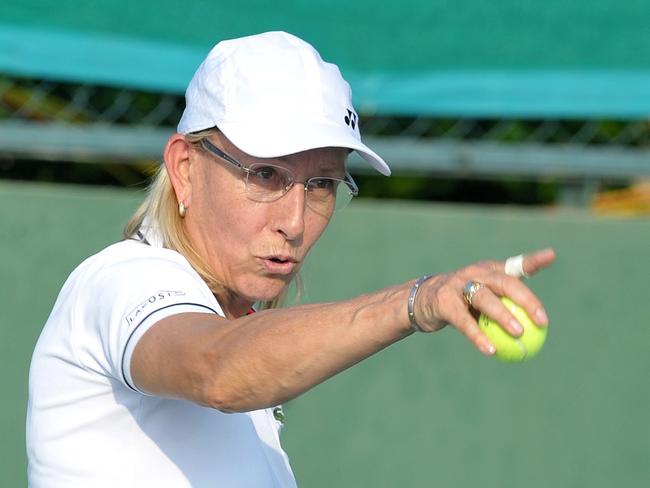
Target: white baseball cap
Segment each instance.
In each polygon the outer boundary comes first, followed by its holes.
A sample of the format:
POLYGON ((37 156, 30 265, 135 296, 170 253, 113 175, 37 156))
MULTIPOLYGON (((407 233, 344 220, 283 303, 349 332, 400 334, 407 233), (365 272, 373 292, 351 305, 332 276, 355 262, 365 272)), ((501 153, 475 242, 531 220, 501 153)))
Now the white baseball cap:
POLYGON ((371 166, 384 175, 390 175, 390 169, 383 159, 365 145, 361 140, 357 115, 352 105, 350 86, 342 77, 337 66, 323 61, 319 54, 310 44, 286 32, 269 32, 256 35, 219 42, 211 51, 196 71, 186 91, 186 106, 177 129, 179 133, 184 134, 216 127, 239 149, 255 157, 269 158, 283 156, 311 149, 326 147, 341 147, 356 150, 371 166))

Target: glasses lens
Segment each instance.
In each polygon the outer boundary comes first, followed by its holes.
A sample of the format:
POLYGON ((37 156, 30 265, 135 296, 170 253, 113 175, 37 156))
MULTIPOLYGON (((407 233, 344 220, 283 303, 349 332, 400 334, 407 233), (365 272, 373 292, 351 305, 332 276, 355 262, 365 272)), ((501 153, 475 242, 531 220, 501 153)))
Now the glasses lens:
POLYGON ((338 211, 346 208, 351 201, 354 196, 354 194, 352 190, 345 181, 340 181, 337 186, 336 207, 334 209, 338 211))
POLYGON ((325 215, 330 215, 335 211, 345 208, 353 197, 353 193, 344 180, 327 177, 311 178, 308 182, 307 203, 310 208, 318 213, 325 215))
POLYGON ((246 186, 248 196, 257 201, 263 202, 276 200, 286 193, 293 183, 293 178, 290 172, 286 169, 278 166, 266 164, 252 164, 247 175, 246 186))
MULTIPOLYGON (((249 198, 261 202, 269 202, 277 200, 290 190, 294 183, 293 175, 289 170, 283 167, 267 164, 256 163, 251 165, 247 173, 246 184, 246 191, 249 198)), ((330 177, 312 177, 306 183, 307 190, 306 194, 307 204, 310 208, 321 215, 330 216, 334 211, 345 208, 356 193, 356 185, 349 183, 342 179, 330 177)))

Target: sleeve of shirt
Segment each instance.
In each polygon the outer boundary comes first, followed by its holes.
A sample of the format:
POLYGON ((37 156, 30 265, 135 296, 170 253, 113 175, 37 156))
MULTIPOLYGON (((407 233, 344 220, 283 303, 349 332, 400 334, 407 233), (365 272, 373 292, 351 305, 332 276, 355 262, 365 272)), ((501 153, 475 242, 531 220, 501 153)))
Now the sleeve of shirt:
POLYGON ((79 291, 77 313, 74 319, 74 347, 79 361, 85 367, 118 380, 131 389, 143 393, 135 385, 131 375, 131 358, 136 345, 145 332, 163 318, 177 314, 189 312, 223 315, 218 303, 198 274, 178 257, 172 258, 171 251, 157 250, 153 256, 142 256, 102 264, 89 270, 83 288, 79 291))

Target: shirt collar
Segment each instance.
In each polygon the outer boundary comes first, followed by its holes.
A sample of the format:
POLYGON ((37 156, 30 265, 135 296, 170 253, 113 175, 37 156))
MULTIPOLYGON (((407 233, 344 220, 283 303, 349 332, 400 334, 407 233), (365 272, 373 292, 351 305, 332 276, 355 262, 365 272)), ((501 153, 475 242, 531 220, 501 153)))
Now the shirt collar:
POLYGON ((151 221, 150 217, 145 217, 136 234, 135 238, 140 241, 153 247, 162 248, 164 243, 164 241, 162 233, 157 225, 151 221))

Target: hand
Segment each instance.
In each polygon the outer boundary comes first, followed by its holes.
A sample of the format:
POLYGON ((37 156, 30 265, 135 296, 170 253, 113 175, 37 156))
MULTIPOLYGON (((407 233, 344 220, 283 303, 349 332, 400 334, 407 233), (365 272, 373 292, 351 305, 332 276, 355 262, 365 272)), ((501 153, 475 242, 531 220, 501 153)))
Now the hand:
MULTIPOLYGON (((433 277, 424 283, 419 291, 414 304, 414 311, 417 322, 425 332, 434 332, 450 324, 461 332, 482 352, 487 355, 494 354, 495 348, 477 326, 477 318, 480 313, 484 313, 499 323, 507 332, 516 337, 522 333, 521 326, 498 298, 506 295, 523 308, 538 325, 547 326, 548 318, 541 302, 535 295, 520 279, 505 274, 505 261, 486 261, 471 265, 453 272, 433 277), (463 289, 468 281, 477 281, 485 286, 476 292, 472 300, 472 307, 468 306, 463 297, 463 289)), ((532 275, 552 264, 556 256, 554 250, 549 248, 525 255, 523 261, 523 270, 528 275, 532 275)))

